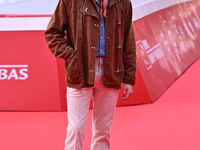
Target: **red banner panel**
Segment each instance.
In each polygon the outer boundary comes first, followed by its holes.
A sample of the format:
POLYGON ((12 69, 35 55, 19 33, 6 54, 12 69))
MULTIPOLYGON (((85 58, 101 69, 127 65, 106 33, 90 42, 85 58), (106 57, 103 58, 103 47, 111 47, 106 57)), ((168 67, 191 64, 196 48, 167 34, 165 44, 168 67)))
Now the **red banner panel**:
POLYGON ((61 110, 60 94, 58 80, 58 76, 56 60, 48 49, 44 37, 44 31, 25 31, 15 32, 0 32, 0 110, 40 110, 49 111, 47 110, 56 111, 61 110))
POLYGON ((118 101, 118 105, 123 105, 127 103, 135 104, 139 104, 144 102, 153 102, 172 84, 174 80, 184 72, 184 70, 200 57, 200 6, 198 2, 190 2, 184 3, 167 8, 154 13, 136 21, 133 23, 134 27, 135 34, 137 47, 137 53, 138 59, 137 63, 139 72, 135 88, 135 93, 130 100, 125 101, 120 99, 118 101), (147 97, 142 98, 141 95, 149 95, 151 101, 149 101, 147 97), (143 87, 140 86, 143 81, 144 83, 143 87), (139 91, 136 90, 140 87, 139 91))

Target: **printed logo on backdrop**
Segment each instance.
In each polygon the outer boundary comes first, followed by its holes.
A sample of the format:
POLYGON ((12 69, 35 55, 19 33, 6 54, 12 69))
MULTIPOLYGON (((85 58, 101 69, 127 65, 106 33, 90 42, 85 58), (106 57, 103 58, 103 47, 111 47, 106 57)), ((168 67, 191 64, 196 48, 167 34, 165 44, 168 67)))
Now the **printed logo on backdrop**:
POLYGON ((28 79, 28 65, 0 65, 0 80, 24 80, 28 79))
POLYGON ((147 40, 148 39, 143 39, 145 40, 140 40, 136 42, 137 46, 137 47, 139 50, 143 59, 145 65, 148 71, 149 70, 151 69, 153 64, 157 61, 164 56, 164 54, 160 47, 160 44, 158 43, 156 43, 152 48, 149 44, 147 40))

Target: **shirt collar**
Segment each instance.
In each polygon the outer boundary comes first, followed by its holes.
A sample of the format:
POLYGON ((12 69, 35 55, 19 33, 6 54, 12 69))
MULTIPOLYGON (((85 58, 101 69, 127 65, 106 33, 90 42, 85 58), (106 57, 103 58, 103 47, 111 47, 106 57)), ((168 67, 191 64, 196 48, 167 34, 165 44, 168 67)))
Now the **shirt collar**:
MULTIPOLYGON (((98 0, 94 0, 98 3, 99 4, 98 0)), ((108 2, 109 4, 109 0, 107 0, 108 2)))
POLYGON ((95 0, 97 4, 99 4, 98 0, 95 0))

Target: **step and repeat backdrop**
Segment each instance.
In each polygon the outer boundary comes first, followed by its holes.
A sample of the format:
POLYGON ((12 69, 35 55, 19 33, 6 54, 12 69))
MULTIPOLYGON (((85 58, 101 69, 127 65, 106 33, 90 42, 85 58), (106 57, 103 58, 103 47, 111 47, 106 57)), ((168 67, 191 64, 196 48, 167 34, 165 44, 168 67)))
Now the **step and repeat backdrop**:
MULTIPOLYGON (((64 62, 62 59, 56 59, 49 50, 45 41, 44 35, 44 31, 57 4, 57 0, 44 1, 34 0, 4 0, 0 2, 0 110, 5 111, 66 111, 66 92, 64 62), (47 2, 49 7, 46 8, 47 2)), ((142 0, 133 0, 133 24, 135 33, 137 49, 137 79, 134 88, 134 95, 128 100, 120 100, 122 91, 121 89, 117 105, 119 106, 139 104, 151 103, 158 99, 175 80, 196 60, 200 57, 200 0, 156 0, 152 1, 142 0)))

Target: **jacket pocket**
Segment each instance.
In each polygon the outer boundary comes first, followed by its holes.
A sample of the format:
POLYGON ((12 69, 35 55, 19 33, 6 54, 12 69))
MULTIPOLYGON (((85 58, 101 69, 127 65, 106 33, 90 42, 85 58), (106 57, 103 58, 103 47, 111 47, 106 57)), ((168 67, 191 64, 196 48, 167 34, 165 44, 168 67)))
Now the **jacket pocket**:
POLYGON ((69 62, 65 64, 66 72, 67 73, 66 76, 66 80, 69 84, 70 83, 76 84, 81 82, 80 77, 81 79, 81 75, 78 63, 77 56, 72 56, 74 57, 70 58, 69 62))

